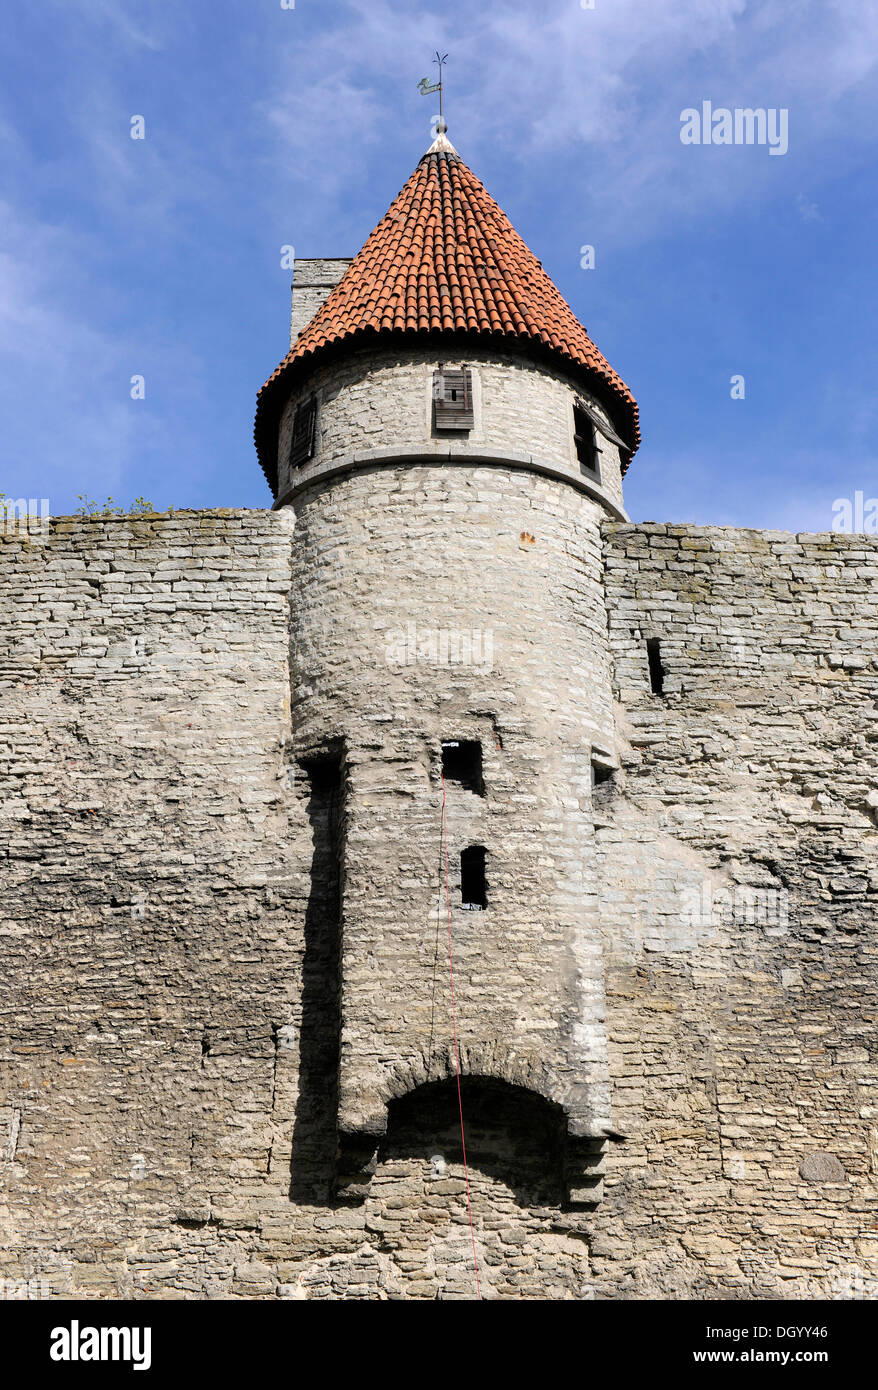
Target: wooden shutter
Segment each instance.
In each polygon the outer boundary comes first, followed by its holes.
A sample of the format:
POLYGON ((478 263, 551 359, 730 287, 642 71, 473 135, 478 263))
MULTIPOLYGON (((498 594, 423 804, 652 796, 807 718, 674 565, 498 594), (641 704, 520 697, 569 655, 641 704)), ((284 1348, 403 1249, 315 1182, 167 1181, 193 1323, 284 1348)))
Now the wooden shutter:
POLYGON ((630 454, 630 448, 613 429, 590 404, 578 399, 577 405, 590 419, 597 428, 608 440, 630 454))
POLYGON ((311 458, 314 452, 317 405, 316 398, 312 396, 308 401, 300 404, 297 408, 294 419, 290 452, 290 466, 299 466, 311 458))
POLYGON ((574 406, 574 444, 577 458, 583 468, 595 474, 598 472, 597 459, 597 452, 594 434, 594 426, 591 413, 586 411, 578 401, 574 406))
POLYGON ((473 428, 474 421, 471 374, 468 368, 452 369, 442 368, 434 373, 435 425, 437 429, 452 430, 469 430, 473 428))

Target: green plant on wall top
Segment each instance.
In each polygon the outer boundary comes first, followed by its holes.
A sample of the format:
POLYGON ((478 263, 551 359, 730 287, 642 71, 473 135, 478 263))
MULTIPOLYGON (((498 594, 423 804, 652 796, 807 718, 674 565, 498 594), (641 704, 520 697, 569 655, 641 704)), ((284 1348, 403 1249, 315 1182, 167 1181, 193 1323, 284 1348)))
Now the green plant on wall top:
POLYGON ((117 504, 112 497, 107 497, 106 502, 101 503, 85 494, 77 494, 80 505, 73 514, 82 517, 96 517, 100 518, 157 515, 156 510, 151 502, 142 497, 137 497, 128 509, 117 504))

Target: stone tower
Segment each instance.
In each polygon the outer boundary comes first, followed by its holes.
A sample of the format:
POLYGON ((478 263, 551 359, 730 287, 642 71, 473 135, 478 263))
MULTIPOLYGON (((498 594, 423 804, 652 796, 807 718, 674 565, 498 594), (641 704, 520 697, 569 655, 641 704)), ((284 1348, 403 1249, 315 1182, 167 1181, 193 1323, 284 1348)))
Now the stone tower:
POLYGON ((324 1024, 323 1081, 337 1090, 338 1192, 363 1198, 393 1103, 418 1094, 437 1102, 456 1070, 456 1030, 465 1120, 478 1124, 493 1107, 534 1106, 569 1203, 599 1201, 604 1150, 613 1131, 605 1030, 604 974, 597 908, 592 788, 617 768, 601 552, 601 521, 623 519, 622 478, 639 440, 636 403, 508 220, 442 131, 353 262, 308 261, 296 264, 290 352, 260 392, 255 442, 277 506, 295 511, 292 652, 293 758, 310 776, 316 857, 331 867, 311 925, 325 971, 315 987, 324 1024))
POLYGON ((812 535, 625 520, 620 481, 638 442, 635 404, 532 255, 442 133, 356 258, 296 265, 291 351, 261 393, 255 435, 276 508, 54 518, 37 534, 0 528, 0 961, 0 1293, 93 1298, 861 1298, 878 1292, 878 1076, 875 908, 878 897, 878 542, 873 535, 812 535))

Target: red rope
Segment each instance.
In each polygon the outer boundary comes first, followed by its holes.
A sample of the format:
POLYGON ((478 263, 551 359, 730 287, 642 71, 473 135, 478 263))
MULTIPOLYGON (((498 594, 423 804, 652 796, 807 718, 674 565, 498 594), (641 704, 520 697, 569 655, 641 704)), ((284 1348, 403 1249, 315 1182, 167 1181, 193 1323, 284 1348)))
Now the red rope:
POLYGON ((468 1213, 472 1244, 477 1296, 481 1300, 480 1281, 472 1212, 466 1152, 461 1087, 460 1059, 457 1035, 454 983, 450 898, 447 833, 446 822, 446 791, 444 777, 442 772, 442 834, 444 853, 449 958, 454 1051, 462 1149, 468 1213))

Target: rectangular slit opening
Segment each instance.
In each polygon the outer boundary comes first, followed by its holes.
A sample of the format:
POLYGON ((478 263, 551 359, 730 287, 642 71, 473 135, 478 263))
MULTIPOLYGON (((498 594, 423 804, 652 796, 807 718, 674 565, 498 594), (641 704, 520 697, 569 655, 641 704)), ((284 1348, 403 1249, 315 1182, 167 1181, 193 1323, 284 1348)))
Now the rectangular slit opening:
POLYGON ((614 767, 599 759, 593 758, 591 763, 592 773, 592 785, 597 786, 608 783, 613 779, 615 771, 614 767))
POLYGON ((663 695, 664 678, 665 672, 661 657, 660 642, 658 638, 651 638, 646 641, 650 680, 652 692, 659 695, 663 695))
POLYGON ((486 877, 485 873, 486 851, 483 846, 469 846, 461 852, 460 864, 461 868, 461 906, 468 910, 484 910, 486 906, 486 877))
POLYGON ((482 747, 480 741, 470 740, 449 741, 443 741, 441 748, 442 762, 442 775, 445 783, 454 783, 480 796, 485 795, 482 765, 482 747))

